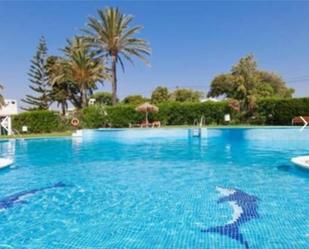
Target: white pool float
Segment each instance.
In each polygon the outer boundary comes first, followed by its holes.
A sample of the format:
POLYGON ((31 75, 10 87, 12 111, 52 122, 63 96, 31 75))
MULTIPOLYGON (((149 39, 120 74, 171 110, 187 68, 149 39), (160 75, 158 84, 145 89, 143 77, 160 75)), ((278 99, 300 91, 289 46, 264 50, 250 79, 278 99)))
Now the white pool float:
POLYGON ((0 169, 6 168, 7 167, 13 164, 13 160, 8 158, 0 158, 0 169))
POLYGON ((309 156, 298 156, 300 157, 295 157, 290 160, 296 165, 309 170, 309 156))

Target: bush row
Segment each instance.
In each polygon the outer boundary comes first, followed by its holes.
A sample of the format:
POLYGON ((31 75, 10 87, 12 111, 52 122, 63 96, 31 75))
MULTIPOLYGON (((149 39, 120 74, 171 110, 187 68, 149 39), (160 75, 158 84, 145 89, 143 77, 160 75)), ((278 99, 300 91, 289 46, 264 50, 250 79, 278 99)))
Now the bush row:
MULTIPOLYGON (((225 102, 185 103, 175 102, 170 102, 158 105, 160 111, 157 113, 149 113, 149 121, 159 120, 164 125, 192 125, 195 120, 199 120, 204 115, 206 124, 222 124, 224 121, 224 113, 230 112, 227 103, 225 102)), ((104 126, 121 127, 127 127, 131 124, 136 124, 141 122, 145 119, 145 115, 136 111, 134 106, 130 105, 120 105, 113 107, 107 107, 97 105, 88 107, 83 110, 81 118, 83 127, 88 128, 96 128, 104 126)))
POLYGON ((296 116, 309 116, 309 98, 296 98, 292 99, 263 99, 258 101, 256 111, 256 124, 279 125, 291 125, 291 120, 296 116))
POLYGON ((135 107, 130 105, 118 105, 114 107, 108 106, 108 107, 101 105, 94 105, 83 109, 80 115, 81 124, 83 128, 89 128, 112 127, 118 128, 123 127, 127 127, 131 124, 137 123, 141 122, 143 118, 142 114, 135 111, 135 107))
POLYGON ((24 112, 14 116, 12 124, 14 129, 19 131, 20 133, 22 130, 22 126, 27 126, 28 128, 28 132, 33 133, 46 133, 58 131, 62 131, 67 130, 69 126, 67 124, 66 120, 62 120, 58 113, 57 112, 41 110, 39 111, 34 111, 24 112))
MULTIPOLYGON (((237 124, 242 118, 241 114, 233 112, 228 106, 227 102, 223 101, 221 102, 206 102, 202 103, 180 102, 171 102, 163 103, 158 105, 160 112, 149 115, 149 121, 159 120, 164 125, 192 125, 195 121, 199 121, 202 115, 205 119, 205 124, 224 124, 224 114, 230 113, 232 118, 232 122, 237 124)), ((298 116, 309 116, 309 98, 299 98, 295 99, 267 99, 259 100, 253 113, 246 122, 250 123, 270 125, 290 125, 293 117, 298 116)), ((90 106, 82 110, 77 117, 81 120, 80 128, 119 127, 127 127, 131 124, 136 124, 141 122, 145 119, 144 114, 135 111, 135 106, 122 104, 114 107, 98 105, 90 106)), ((50 111, 33 111, 21 113, 13 118, 13 128, 21 132, 23 124, 27 126, 30 133, 37 133, 60 131, 71 129, 70 123, 70 119, 63 119, 58 113, 50 111)))
POLYGON ((183 103, 175 102, 168 103, 159 105, 160 111, 152 116, 154 119, 159 120, 165 125, 192 125, 196 121, 200 121, 201 117, 204 117, 205 124, 222 124, 224 121, 224 113, 230 113, 230 109, 225 101, 219 102, 213 102, 209 101, 203 103, 187 102, 183 103))

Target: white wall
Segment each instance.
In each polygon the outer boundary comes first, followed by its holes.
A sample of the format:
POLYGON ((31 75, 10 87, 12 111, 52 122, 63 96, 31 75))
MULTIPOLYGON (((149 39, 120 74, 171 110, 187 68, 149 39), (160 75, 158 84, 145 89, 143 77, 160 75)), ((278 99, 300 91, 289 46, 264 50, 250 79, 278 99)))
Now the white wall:
POLYGON ((0 108, 0 116, 6 116, 19 114, 18 113, 17 101, 12 99, 5 99, 5 105, 0 108))

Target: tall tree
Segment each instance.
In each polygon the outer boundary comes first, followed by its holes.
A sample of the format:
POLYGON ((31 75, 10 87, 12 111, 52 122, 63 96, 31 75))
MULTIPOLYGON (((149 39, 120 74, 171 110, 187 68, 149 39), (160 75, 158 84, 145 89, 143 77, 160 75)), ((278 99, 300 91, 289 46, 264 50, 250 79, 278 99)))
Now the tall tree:
POLYGON ((22 101, 29 106, 21 108, 26 110, 41 109, 48 109, 50 103, 49 94, 50 92, 48 80, 46 64, 47 62, 47 47, 46 42, 44 37, 40 37, 39 43, 36 53, 31 61, 30 69, 28 74, 30 83, 29 88, 33 91, 35 95, 27 95, 22 101))
POLYGON ((128 95, 130 96, 126 96, 122 101, 124 104, 137 105, 144 103, 148 101, 149 101, 149 100, 145 98, 141 95, 128 95))
POLYGON ((89 47, 83 38, 79 37, 75 37, 70 41, 68 41, 68 45, 64 48, 65 58, 58 58, 50 69, 49 75, 52 81, 52 85, 61 85, 66 84, 66 89, 70 89, 76 90, 71 93, 72 101, 73 104, 77 104, 76 107, 80 107, 82 108, 87 106, 89 97, 93 94, 93 90, 97 88, 97 83, 102 83, 103 79, 108 79, 108 75, 104 66, 100 58, 95 58, 94 53, 90 51, 89 47), (76 92, 77 87, 78 91, 76 92))
POLYGON ((168 88, 159 86, 152 92, 151 97, 151 102, 156 104, 159 103, 165 102, 169 100, 169 93, 168 88))
POLYGON ((175 91, 170 94, 170 99, 174 101, 183 102, 198 102, 202 96, 202 94, 200 91, 196 91, 191 89, 181 88, 177 88, 175 91))
POLYGON ((150 48, 148 42, 143 39, 135 38, 135 36, 142 28, 141 26, 137 26, 130 28, 129 26, 133 19, 132 15, 126 15, 120 12, 118 8, 98 9, 98 19, 93 17, 89 18, 89 21, 87 27, 84 31, 91 45, 98 55, 102 57, 107 58, 111 65, 112 100, 112 104, 115 105, 117 101, 117 64, 119 63, 124 71, 124 64, 123 59, 125 59, 132 63, 133 63, 133 56, 138 58, 147 63, 146 56, 150 55, 150 48))
POLYGON ((50 56, 47 61, 48 74, 50 83, 52 88, 50 96, 52 102, 57 102, 58 106, 60 105, 64 115, 68 106, 68 100, 72 103, 75 108, 80 109, 82 108, 82 104, 79 96, 80 90, 77 85, 73 82, 71 80, 68 76, 68 68, 66 59, 58 56, 50 56))
POLYGON ((70 92, 67 84, 54 84, 52 88, 51 93, 50 95, 53 102, 56 102, 58 107, 60 106, 62 115, 65 115, 68 108, 68 101, 70 97, 70 92))
POLYGON ((280 98, 291 98, 294 93, 295 90, 292 88, 288 88, 282 77, 272 72, 264 71, 259 71, 259 77, 261 81, 261 85, 262 84, 266 85, 266 87, 270 86, 273 92, 273 96, 280 98))
MULTIPOLYGON (((70 98, 70 92, 68 86, 69 85, 64 83, 62 84, 51 84, 52 89, 50 93, 50 98, 52 102, 56 102, 58 107, 60 106, 61 108, 62 115, 65 115, 68 107, 68 102, 70 98)), ((49 81, 53 82, 55 76, 60 74, 59 73, 59 69, 60 71, 62 69, 55 67, 60 65, 58 65, 58 60, 60 60, 60 58, 55 56, 49 56, 47 60, 47 65, 49 81)))
POLYGON ((285 83, 279 75, 265 71, 261 71, 257 68, 257 64, 253 55, 249 55, 240 59, 238 63, 232 67, 231 72, 217 76, 213 79, 208 96, 213 97, 222 96, 239 101, 241 110, 247 111, 254 108, 256 100, 263 97, 271 97, 288 98, 292 97, 294 90, 287 87, 285 83))
POLYGON ((110 106, 112 105, 112 94, 109 92, 99 91, 101 92, 95 92, 92 96, 96 101, 96 103, 110 106))

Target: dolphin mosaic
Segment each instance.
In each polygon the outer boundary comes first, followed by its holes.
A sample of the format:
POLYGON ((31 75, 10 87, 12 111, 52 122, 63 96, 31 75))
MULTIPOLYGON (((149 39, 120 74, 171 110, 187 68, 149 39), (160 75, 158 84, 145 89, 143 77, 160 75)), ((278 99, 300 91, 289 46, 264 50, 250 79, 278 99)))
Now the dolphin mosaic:
POLYGON ((59 182, 51 186, 40 188, 29 190, 24 191, 16 193, 12 195, 0 199, 0 210, 7 209, 12 207, 17 204, 22 204, 26 202, 23 199, 31 195, 33 195, 39 192, 40 192, 51 189, 63 187, 66 187, 67 185, 61 182, 59 182))
POLYGON ((236 189, 229 189, 217 187, 217 191, 223 196, 216 202, 219 203, 228 202, 234 211, 232 220, 226 224, 222 226, 211 227, 207 229, 203 229, 202 232, 211 233, 217 233, 221 235, 227 236, 237 241, 241 244, 247 249, 249 248, 249 245, 240 231, 240 225, 249 221, 253 219, 259 218, 259 215, 257 211, 258 207, 258 198, 252 195, 250 195, 240 190, 236 189))

